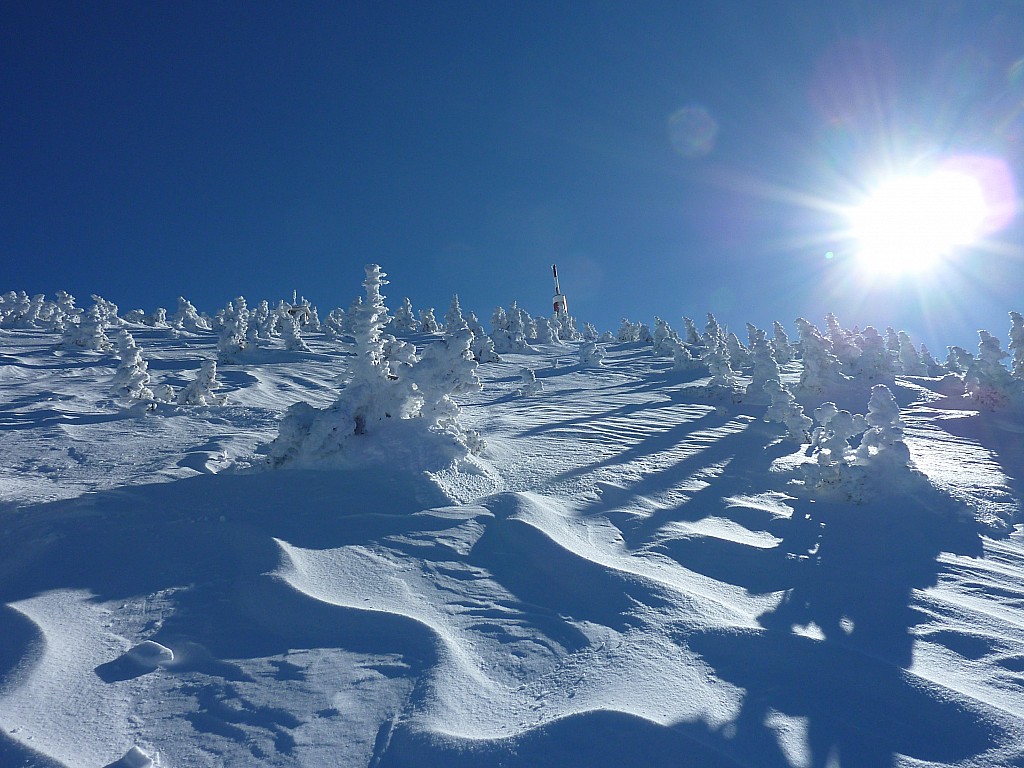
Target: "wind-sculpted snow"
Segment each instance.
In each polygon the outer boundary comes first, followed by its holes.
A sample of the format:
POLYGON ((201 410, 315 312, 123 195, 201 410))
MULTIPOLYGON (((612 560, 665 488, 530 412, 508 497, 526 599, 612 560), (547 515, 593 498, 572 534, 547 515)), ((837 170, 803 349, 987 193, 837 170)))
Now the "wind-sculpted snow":
MULTIPOLYGON (((479 367, 484 389, 460 397, 460 420, 485 438, 487 449, 471 463, 453 463, 398 430, 383 430, 344 466, 269 471, 264 460, 284 410, 299 400, 321 408, 337 400, 351 346, 303 330, 309 352, 254 347, 216 369, 224 405, 156 404, 149 412, 128 407, 110 395, 118 360, 103 352, 54 350, 52 333, 30 329, 0 335, 0 450, 0 766, 364 766, 371 767, 565 766, 734 768, 1005 767, 1024 765, 1024 548, 1019 527, 1024 463, 1021 422, 1010 413, 981 412, 940 378, 898 377, 891 384, 916 472, 907 467, 864 468, 856 500, 813 491, 799 470, 814 453, 763 418, 768 406, 716 395, 699 371, 678 369, 640 343, 604 344, 601 367, 582 366, 574 344, 540 346, 479 367), (545 386, 529 398, 518 395, 524 366, 545 386)), ((132 330, 153 381, 182 388, 217 351, 218 333, 134 326, 132 330)), ((850 380, 821 398, 865 414, 871 385, 850 380)), ((798 381, 800 360, 783 365, 785 381, 798 381)))

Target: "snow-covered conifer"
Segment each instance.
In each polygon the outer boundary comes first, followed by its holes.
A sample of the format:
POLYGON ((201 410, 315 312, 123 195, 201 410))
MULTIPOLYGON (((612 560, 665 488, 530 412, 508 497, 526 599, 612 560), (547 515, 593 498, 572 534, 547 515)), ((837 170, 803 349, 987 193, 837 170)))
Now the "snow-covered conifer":
POLYGON ((766 421, 781 423, 787 428, 788 437, 802 443, 808 441, 808 433, 814 422, 805 415, 802 407, 796 400, 792 392, 777 379, 768 379, 764 384, 763 390, 770 396, 771 402, 764 417, 766 421))
POLYGON ((83 315, 80 323, 70 323, 65 326, 62 339, 63 346, 70 348, 80 348, 105 352, 113 348, 105 333, 99 308, 94 304, 83 315))
POLYGON ((282 317, 281 328, 286 350, 308 352, 309 348, 302 338, 301 334, 299 317, 289 313, 282 317))
POLYGON ((725 341, 725 336, 718 322, 712 312, 707 312, 707 321, 704 334, 701 338, 701 343, 707 346, 711 346, 717 340, 725 341))
POLYGON ((1012 310, 1009 314, 1011 319, 1012 324, 1009 333, 1010 340, 1009 349, 1012 356, 1012 364, 1011 375, 1017 379, 1024 379, 1024 317, 1018 312, 1012 310))
POLYGON ((907 468, 911 459, 909 448, 903 439, 903 426, 899 407, 889 388, 882 384, 876 384, 872 388, 866 419, 867 429, 862 436, 860 445, 855 452, 859 460, 880 467, 907 468))
POLYGON ((401 305, 395 310, 390 327, 395 331, 417 331, 419 328, 419 323, 409 298, 405 297, 401 305))
POLYGON ((891 382, 894 377, 894 370, 893 359, 886 348, 884 339, 873 326, 868 326, 855 336, 855 342, 861 350, 861 354, 854 367, 855 375, 870 382, 891 382))
POLYGON ((454 293, 449 308, 445 315, 445 331, 452 332, 468 326, 463 316, 458 296, 454 293))
POLYGON ((1019 401, 1024 391, 1024 382, 1014 378, 1002 361, 1010 355, 1001 348, 1000 341, 986 330, 979 330, 979 354, 969 363, 965 377, 965 385, 967 393, 982 406, 991 409, 1000 409, 1015 401, 1019 401))
POLYGON ((734 332, 729 332, 726 336, 726 345, 729 352, 730 360, 730 366, 737 371, 747 367, 751 364, 751 356, 750 351, 739 339, 734 332))
POLYGON ((543 389, 543 383, 537 379, 534 371, 527 367, 523 367, 520 372, 520 377, 521 385, 517 392, 519 396, 530 396, 540 393, 543 389))
POLYGON ((683 344, 677 344, 673 351, 673 370, 688 372, 701 370, 705 368, 705 364, 700 357, 694 357, 687 346, 683 344))
POLYGON ((471 344, 471 352, 474 358, 480 363, 499 362, 501 359, 497 352, 493 341, 488 335, 474 312, 470 311, 465 317, 465 321, 473 335, 473 340, 471 344))
POLYGON ((557 335, 550 321, 545 317, 539 317, 535 319, 536 335, 536 343, 541 344, 551 344, 557 342, 557 335))
POLYGON ((217 379, 217 369, 216 360, 208 359, 203 361, 200 369, 195 379, 177 395, 177 401, 178 405, 194 405, 198 406, 223 405, 226 401, 226 396, 216 396, 213 391, 220 385, 217 379))
POLYGON ((679 341, 679 337, 669 324, 669 323, 659 317, 655 317, 655 326, 652 339, 653 345, 652 354, 657 357, 668 357, 674 355, 675 345, 668 343, 670 340, 679 341))
POLYGON ((187 332, 194 332, 207 331, 211 330, 210 325, 205 319, 201 317, 196 309, 188 300, 183 297, 178 297, 178 310, 171 320, 171 326, 178 330, 183 330, 187 332))
POLYGON ((751 334, 752 338, 752 347, 750 354, 752 364, 751 379, 745 390, 745 400, 754 403, 764 402, 771 398, 771 392, 768 386, 768 381, 781 381, 781 374, 764 331, 754 328, 751 334))
POLYGON ((700 334, 694 322, 690 317, 683 316, 685 336, 685 343, 692 346, 699 346, 703 344, 700 334))
POLYGON ((600 335, 595 326, 588 322, 585 323, 582 335, 584 341, 597 341, 600 335))
POLYGON ((621 323, 616 335, 616 340, 623 343, 629 343, 638 341, 639 328, 638 325, 633 323, 629 319, 625 317, 621 319, 621 323))
MULTIPOLYGON (((461 440, 466 437, 457 421, 459 407, 452 396, 479 391, 482 386, 477 373, 477 364, 470 351, 473 334, 459 313, 458 320, 462 320, 461 325, 454 317, 450 318, 451 328, 445 330, 440 340, 428 345, 412 370, 412 377, 418 392, 422 398, 421 415, 432 426, 438 427, 461 440)), ((468 435, 471 439, 465 444, 470 450, 479 451, 483 446, 477 435, 468 435)))
POLYGON ((223 311, 221 328, 218 340, 218 358, 225 363, 233 362, 239 353, 248 346, 248 312, 245 307, 244 298, 239 297, 236 304, 229 302, 223 311))
POLYGON ((164 327, 168 325, 166 308, 158 307, 144 321, 146 325, 157 327, 164 327))
POLYGON ((593 341, 585 341, 580 345, 579 352, 580 367, 585 368, 598 368, 603 366, 603 359, 605 356, 604 350, 593 341))
POLYGON ((799 343, 803 364, 799 385, 800 389, 806 392, 820 392, 845 380, 840 368, 839 360, 830 352, 830 345, 813 324, 803 318, 797 318, 796 322, 800 335, 799 343))
POLYGON ((702 353, 701 360, 708 368, 711 375, 709 386, 713 388, 723 388, 732 390, 736 387, 737 381, 730 365, 730 357, 725 339, 718 335, 709 332, 707 336, 707 345, 702 353))
POLYGON ((831 354, 839 360, 843 371, 852 374, 856 373, 858 362, 863 353, 860 347, 856 342, 856 335, 842 327, 834 313, 828 313, 826 317, 827 331, 825 335, 828 341, 831 354))
POLYGON ((916 347, 914 345, 908 333, 902 330, 898 332, 899 348, 899 363, 902 371, 905 375, 916 376, 922 376, 927 375, 927 370, 916 347))
POLYGON ((930 377, 940 377, 947 373, 946 369, 937 361, 934 358, 924 343, 920 344, 920 358, 926 372, 926 375, 930 377))
POLYGON ((436 320, 433 307, 420 311, 420 325, 419 330, 423 333, 436 333, 440 332, 440 327, 436 320))
POLYGON ((778 364, 782 365, 792 361, 794 357, 794 351, 789 342, 788 336, 782 324, 777 321, 773 321, 773 337, 771 343, 773 354, 778 364))
POLYGON ((122 329, 117 338, 120 361, 118 368, 114 376, 112 384, 117 394, 129 401, 151 401, 155 399, 153 391, 149 388, 150 378, 148 371, 148 364, 142 357, 141 350, 136 344, 134 338, 127 330, 122 329))
POLYGON ((637 328, 637 341, 644 344, 653 344, 653 335, 649 326, 645 323, 640 323, 637 328))

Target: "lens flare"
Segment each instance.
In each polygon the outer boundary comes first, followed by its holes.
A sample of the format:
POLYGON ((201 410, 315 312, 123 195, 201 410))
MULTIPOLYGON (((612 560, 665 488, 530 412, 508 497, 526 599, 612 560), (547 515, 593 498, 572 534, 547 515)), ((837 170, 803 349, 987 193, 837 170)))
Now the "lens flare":
POLYGON ((883 184, 851 213, 851 232, 859 247, 858 257, 870 270, 884 272, 909 272, 929 269, 941 258, 950 254, 957 248, 972 243, 981 235, 989 210, 981 185, 973 176, 953 170, 940 169, 926 176, 909 176, 893 178, 883 184))

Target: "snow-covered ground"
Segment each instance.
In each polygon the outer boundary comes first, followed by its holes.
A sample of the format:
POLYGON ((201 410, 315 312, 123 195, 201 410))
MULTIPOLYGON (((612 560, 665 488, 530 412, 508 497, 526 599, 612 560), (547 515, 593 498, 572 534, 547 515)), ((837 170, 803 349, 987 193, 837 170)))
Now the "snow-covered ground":
MULTIPOLYGON (((322 408, 336 399, 352 355, 350 345, 308 334, 309 352, 264 348, 217 370, 226 404, 127 410, 110 393, 117 355, 57 349, 54 333, 31 329, 0 333, 0 766, 524 766, 729 766, 815 768, 1024 766, 1024 532, 1019 524, 1024 481, 1024 416, 977 410, 939 378, 899 377, 894 388, 918 475, 888 476, 847 498, 807 494, 795 482, 808 449, 763 420, 766 407, 710 397, 699 374, 683 374, 642 343, 606 343, 603 367, 581 369, 576 344, 550 345, 479 366, 483 390, 459 397, 462 423, 487 441, 484 453, 457 469, 409 470, 418 443, 394 445, 395 456, 336 469, 266 469, 262 465, 286 407, 301 400, 322 408), (520 396, 522 367, 534 369, 542 391, 520 396)), ((216 333, 181 335, 140 325, 131 327, 155 381, 183 388, 218 350, 216 333)), ((841 407, 865 414, 871 387, 823 394, 841 407)), ((800 361, 785 365, 784 378, 796 380, 800 361)))

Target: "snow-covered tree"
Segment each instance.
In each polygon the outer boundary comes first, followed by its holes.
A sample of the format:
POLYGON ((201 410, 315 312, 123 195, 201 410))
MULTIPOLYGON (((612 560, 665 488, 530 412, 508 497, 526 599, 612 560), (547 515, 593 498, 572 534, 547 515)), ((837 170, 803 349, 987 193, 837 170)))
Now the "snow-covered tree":
POLYGON ((703 351, 701 361, 707 366, 711 376, 708 387, 732 390, 736 388, 738 382, 730 365, 730 357, 725 339, 718 335, 710 333, 707 336, 707 345, 703 351))
POLYGON ((1018 312, 1012 310, 1009 314, 1011 319, 1012 324, 1009 333, 1010 341, 1009 346, 1009 350, 1012 355, 1012 365, 1011 374, 1014 378, 1024 380, 1024 317, 1018 312))
POLYGON ((521 385, 517 391, 519 396, 531 396, 540 393, 543 389, 543 383, 537 379, 534 371, 527 367, 523 367, 520 372, 520 377, 521 385))
POLYGON ((442 429, 458 440, 465 441, 470 450, 479 451, 483 446, 478 436, 473 433, 464 432, 456 420, 460 409, 452 396, 479 391, 482 386, 477 373, 477 364, 470 350, 473 335, 460 313, 457 320, 453 315, 449 319, 449 328, 445 330, 440 340, 428 345, 419 360, 412 368, 412 377, 418 394, 422 399, 420 414, 430 426, 442 429))
POLYGON ((766 421, 780 423, 786 426, 788 437, 802 443, 807 442, 809 438, 808 433, 813 424, 812 420, 804 414, 803 408, 796 400, 792 392, 777 379, 768 379, 764 384, 763 390, 770 396, 771 402, 764 417, 766 421))
POLYGON ((535 319, 536 335, 536 342, 539 344, 556 344, 560 342, 557 332, 549 319, 545 317, 539 317, 535 319))
POLYGON ((921 359, 920 355, 907 332, 902 330, 898 332, 899 348, 898 355, 900 367, 904 375, 921 376, 927 375, 927 370, 921 359))
POLYGON ((194 380, 177 395, 177 403, 181 405, 193 405, 198 406, 223 405, 226 401, 226 396, 219 396, 213 393, 219 386, 217 379, 217 368, 216 361, 212 359, 203 360, 201 367, 194 380))
POLYGON ((585 341, 580 345, 579 352, 579 359, 581 368, 598 368, 603 366, 603 361, 605 354, 602 348, 597 345, 595 341, 585 341))
POLYGON ((653 333, 653 347, 652 354, 657 357, 669 357, 673 355, 675 350, 675 345, 668 343, 670 340, 679 341, 679 337, 671 327, 668 322, 659 317, 655 317, 655 327, 653 333))
POLYGON ((1024 392, 1024 383, 1014 378, 1002 362, 1010 355, 1001 348, 1000 341, 986 330, 979 330, 979 353, 968 366, 965 376, 965 385, 967 393, 983 407, 994 410, 1003 408, 1014 402, 1019 402, 1024 392))
POLYGON ((907 468, 911 460, 909 448, 903 439, 904 428, 899 407, 889 388, 882 384, 876 384, 872 388, 866 419, 867 429, 862 436, 860 444, 856 451, 857 458, 878 467, 907 468))
POLYGON ((712 312, 707 312, 707 321, 704 334, 701 338, 701 343, 706 346, 710 346, 717 341, 725 342, 725 334, 712 312))
POLYGON ((855 341, 860 349, 861 354, 853 367, 853 373, 858 377, 870 382, 892 382, 895 374, 893 359, 887 349, 883 338, 873 326, 867 326, 855 337, 855 341))
POLYGON ((925 375, 932 377, 939 377, 945 375, 947 372, 943 366, 934 359, 926 345, 922 343, 920 346, 920 359, 925 371, 925 375))
POLYGON ((856 372, 858 360, 862 355, 862 350, 856 342, 856 335, 842 327, 834 313, 828 313, 826 317, 827 331, 825 335, 829 343, 830 352, 840 363, 842 371, 852 373, 856 372))
POLYGON ((739 339, 734 332, 729 332, 726 336, 726 345, 729 352, 730 360, 730 366, 737 371, 747 367, 752 363, 751 358, 750 351, 739 339))
POLYGON ((178 297, 178 310, 171 320, 171 324, 175 329, 190 332, 198 332, 211 330, 210 325, 205 319, 201 317, 196 309, 188 300, 183 297, 178 297))
POLYGON ((788 340, 788 336, 783 326, 777 321, 773 321, 773 338, 771 343, 773 354, 778 364, 783 365, 792 361, 794 357, 794 351, 788 340))
POLYGON ((436 333, 440 332, 440 327, 436 320, 433 307, 420 311, 420 325, 419 330, 423 333, 436 333))
POLYGON ((218 340, 218 358, 225 363, 234 362, 239 354, 248 346, 248 312, 244 298, 239 297, 235 303, 229 302, 223 311, 221 327, 218 340))
POLYGON ((843 382, 845 378, 841 371, 840 362, 831 352, 829 343, 813 324, 803 318, 797 318, 796 322, 800 335, 799 343, 803 364, 799 385, 800 390, 807 392, 819 392, 843 382))
POLYGON ((62 338, 62 345, 66 348, 79 348, 105 352, 110 350, 112 346, 105 332, 99 308, 94 305, 87 310, 79 323, 70 323, 66 325, 62 338))
POLYGON ((480 363, 499 362, 501 359, 496 350, 494 343, 481 324, 475 313, 471 311, 465 316, 465 321, 473 335, 473 340, 471 344, 471 352, 474 358, 480 363))
POLYGON ((585 323, 582 335, 584 341, 597 341, 600 335, 595 326, 588 322, 585 323))
POLYGON ((390 327, 397 331, 411 332, 419 330, 419 323, 409 298, 405 297, 402 303, 395 312, 390 327))
POLYGON ((623 317, 620 326, 616 334, 616 341, 623 343, 629 343, 638 341, 639 335, 639 325, 634 323, 627 318, 623 317))
POLYGON ((754 328, 751 333, 752 339, 752 347, 750 354, 752 365, 751 380, 746 389, 744 399, 749 402, 764 402, 772 397, 770 389, 767 385, 769 381, 781 381, 781 374, 770 344, 764 331, 754 328))
POLYGON ((112 385, 117 395, 129 401, 154 401, 154 392, 149 388, 150 378, 148 371, 148 364, 142 357, 141 350, 136 344, 131 334, 123 328, 117 338, 120 363, 112 381, 112 385))
POLYGON ((683 316, 685 337, 684 343, 693 346, 699 346, 703 344, 700 334, 694 322, 690 317, 683 316))

